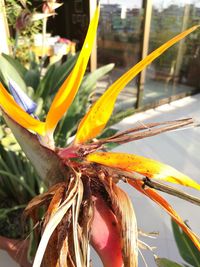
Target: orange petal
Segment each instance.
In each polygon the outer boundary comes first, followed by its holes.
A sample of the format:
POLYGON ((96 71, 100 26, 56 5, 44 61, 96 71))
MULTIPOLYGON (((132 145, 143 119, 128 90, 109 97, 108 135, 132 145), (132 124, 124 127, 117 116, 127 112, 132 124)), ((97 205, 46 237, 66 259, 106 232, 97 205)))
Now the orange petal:
POLYGON ((53 131, 59 121, 66 111, 67 111, 76 95, 85 72, 88 62, 93 46, 94 40, 95 40, 98 23, 99 17, 99 12, 100 8, 98 7, 95 12, 95 14, 89 26, 87 34, 80 54, 76 64, 72 72, 65 81, 60 88, 54 99, 46 118, 46 127, 47 131, 53 131))
POLYGON ((178 171, 170 166, 154 160, 140 156, 132 154, 121 153, 107 152, 98 152, 96 153, 92 153, 87 156, 87 160, 105 165, 111 167, 119 168, 127 171, 131 171, 139 173, 149 178, 159 179, 173 183, 179 184, 191 187, 200 190, 200 185, 187 176, 178 171))
POLYGON ((192 232, 190 228, 187 227, 181 218, 167 201, 153 190, 149 188, 145 189, 142 188, 143 182, 139 181, 129 181, 131 180, 127 181, 140 192, 148 197, 156 203, 168 213, 172 218, 182 229, 189 237, 198 249, 200 252, 200 240, 198 236, 194 233, 192 232))
POLYGON ((138 63, 132 68, 111 85, 108 89, 99 99, 92 107, 82 120, 79 126, 77 134, 75 139, 75 143, 84 143, 97 136, 104 128, 112 113, 118 95, 125 86, 140 72, 146 67, 155 59, 159 56, 166 50, 177 42, 182 39, 197 28, 199 26, 194 26, 171 39, 171 40, 167 42, 150 54, 144 59, 138 63))
POLYGON ((27 113, 15 102, 13 98, 7 91, 0 82, 0 108, 2 108, 5 113, 16 122, 25 128, 33 131, 41 135, 44 135, 45 131, 45 123, 38 120, 34 118, 27 113))

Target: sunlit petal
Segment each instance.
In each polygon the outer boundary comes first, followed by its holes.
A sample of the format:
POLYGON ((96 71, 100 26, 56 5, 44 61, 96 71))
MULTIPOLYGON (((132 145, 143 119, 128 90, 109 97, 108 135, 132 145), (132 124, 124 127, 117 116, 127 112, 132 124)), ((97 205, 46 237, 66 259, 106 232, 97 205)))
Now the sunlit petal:
POLYGON ((132 79, 155 59, 160 56, 163 52, 180 40, 196 29, 199 26, 194 26, 171 39, 171 40, 167 42, 150 54, 144 59, 138 63, 115 82, 109 88, 99 99, 92 107, 82 120, 79 126, 75 141, 75 143, 84 143, 97 136, 104 128, 112 113, 118 95, 121 91, 132 79))
POLYGON ((98 163, 108 166, 122 169, 128 171, 133 171, 141 174, 149 178, 159 179, 173 183, 180 184, 186 186, 192 187, 196 189, 200 190, 200 185, 187 176, 178 171, 170 166, 154 160, 140 156, 132 154, 121 153, 107 152, 96 152, 98 153, 93 153, 87 156, 87 160, 98 163))
POLYGON ((47 131, 53 131, 59 121, 64 114, 70 106, 78 90, 86 69, 96 35, 97 28, 99 17, 99 7, 98 7, 92 20, 90 24, 84 44, 76 64, 73 70, 60 88, 54 99, 46 118, 46 127, 47 131))
POLYGON ((130 184, 136 188, 139 191, 148 197, 156 203, 168 213, 172 218, 182 229, 190 238, 198 249, 200 252, 200 241, 199 237, 195 235, 196 234, 192 232, 190 228, 188 228, 181 218, 167 201, 161 196, 152 189, 148 188, 145 189, 141 186, 144 184, 140 181, 130 181, 129 179, 129 184, 130 184))
POLYGON ((31 130, 41 135, 44 135, 45 131, 45 126, 44 122, 42 122, 34 118, 27 113, 15 102, 13 98, 6 90, 0 82, 0 108, 2 108, 6 114, 23 127, 27 129, 31 130))

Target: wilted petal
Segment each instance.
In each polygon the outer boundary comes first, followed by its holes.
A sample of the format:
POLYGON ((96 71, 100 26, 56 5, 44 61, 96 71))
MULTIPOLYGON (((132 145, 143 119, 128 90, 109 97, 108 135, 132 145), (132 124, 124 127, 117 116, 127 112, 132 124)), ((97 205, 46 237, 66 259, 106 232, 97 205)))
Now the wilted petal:
MULTIPOLYGON (((52 234, 49 240, 48 245, 45 251, 45 253, 43 259, 43 266, 54 267, 59 267, 59 252, 57 247, 58 241, 58 229, 56 228, 52 234)), ((61 184, 60 185, 57 189, 48 207, 48 209, 45 215, 45 220, 43 226, 44 230, 45 229, 48 223, 54 215, 59 209, 61 203, 64 198, 65 195, 66 185, 65 183, 61 184)))
POLYGON ((17 104, 24 109, 27 113, 31 114, 34 113, 37 107, 36 103, 29 98, 26 94, 26 93, 22 91, 19 87, 14 81, 10 80, 9 83, 9 89, 17 104))
POLYGON ((188 228, 181 218, 167 201, 152 189, 148 188, 143 188, 143 182, 139 181, 133 181, 129 180, 128 182, 139 191, 148 197, 156 203, 168 213, 172 218, 182 229, 189 237, 198 249, 200 252, 200 240, 198 236, 194 233, 192 232, 190 228, 188 228))
POLYGON ((138 265, 138 233, 136 217, 133 208, 131 201, 126 193, 121 189, 113 183, 112 187, 113 187, 112 197, 113 207, 115 210, 116 215, 121 226, 120 229, 121 238, 123 255, 124 266, 131 267, 137 267, 138 265))
POLYGON ((70 252, 70 249, 69 244, 70 246, 69 237, 70 233, 68 225, 70 215, 68 215, 64 217, 61 224, 58 225, 58 240, 57 251, 59 251, 59 267, 67 267, 71 265, 68 265, 68 261, 67 259, 70 252))
POLYGON ((200 185, 187 176, 178 171, 170 166, 154 160, 140 156, 132 154, 121 153, 107 152, 98 152, 96 153, 92 153, 87 156, 87 160, 105 165, 111 167, 122 169, 128 171, 133 171, 141 174, 149 178, 159 179, 173 183, 179 184, 191 187, 200 190, 200 185))
POLYGON ((113 182, 111 177, 105 177, 102 181, 109 195, 112 204, 112 208, 117 219, 118 223, 119 232, 120 232, 122 254, 124 266, 129 267, 138 267, 138 233, 136 217, 134 211, 133 206, 130 199, 126 193, 113 182))
POLYGON ((171 40, 167 42, 150 54, 144 59, 138 63, 115 82, 108 89, 99 99, 92 107, 82 120, 79 125, 78 130, 75 141, 75 143, 83 143, 88 141, 91 139, 96 137, 104 128, 111 115, 114 108, 114 105, 119 94, 124 87, 140 72, 146 67, 155 59, 160 56, 163 52, 180 40, 196 29, 199 26, 194 26, 171 39, 171 40))
POLYGON ((60 187, 66 183, 58 183, 51 187, 50 187, 48 191, 42 194, 36 196, 29 202, 24 211, 24 216, 26 220, 26 217, 30 216, 30 214, 36 210, 36 209, 40 207, 51 199, 58 189, 60 187))
POLYGON ((49 240, 48 245, 44 254, 44 256, 42 262, 42 267, 60 267, 59 262, 59 252, 57 247, 58 241, 58 231, 59 230, 55 229, 49 240))
POLYGON ((53 131, 59 121, 64 114, 70 106, 78 90, 86 69, 88 62, 93 46, 96 34, 99 16, 99 7, 98 7, 93 18, 91 22, 80 54, 76 64, 74 68, 71 73, 62 85, 59 90, 54 99, 46 118, 46 127, 47 131, 53 131))
POLYGON ((45 133, 45 126, 44 122, 42 122, 34 118, 26 112, 17 104, 13 98, 7 91, 0 82, 0 108, 2 108, 5 113, 10 117, 17 123, 26 129, 32 130, 33 131, 41 135, 44 135, 45 133))
MULTIPOLYGON (((73 202, 74 202, 77 195, 80 181, 79 177, 75 177, 71 177, 66 194, 66 198, 62 203, 57 209, 53 209, 53 213, 54 213, 49 219, 44 230, 41 240, 36 253, 33 265, 33 267, 40 267, 48 242, 56 228, 59 224, 67 212, 72 206, 73 202)), ((59 201, 60 200, 55 204, 57 205, 59 201)))
POLYGON ((58 185, 60 185, 55 192, 55 193, 48 207, 48 209, 45 215, 44 228, 49 221, 54 215, 57 211, 58 210, 61 203, 64 198, 66 188, 66 184, 65 183, 61 183, 58 185))

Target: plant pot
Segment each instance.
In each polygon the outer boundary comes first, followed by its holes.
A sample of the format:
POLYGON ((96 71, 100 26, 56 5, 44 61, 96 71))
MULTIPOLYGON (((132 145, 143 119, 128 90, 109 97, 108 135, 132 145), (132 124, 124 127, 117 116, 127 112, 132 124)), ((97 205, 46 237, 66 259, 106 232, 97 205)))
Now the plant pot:
MULTIPOLYGON (((6 251, 11 258, 16 262, 16 264, 15 266, 27 267, 31 267, 31 263, 29 263, 27 258, 28 244, 28 240, 21 240, 11 239, 6 237, 0 236, 0 250, 6 251), (20 265, 17 265, 18 264, 20 265)), ((6 262, 6 257, 4 257, 5 259, 6 262)), ((11 265, 8 265, 10 267, 12 266, 11 265)), ((12 267, 14 267, 14 265, 13 264, 12 267)), ((11 259, 7 260, 10 261, 10 260, 11 259)), ((6 265, 2 265, 5 266, 6 266, 6 265)))

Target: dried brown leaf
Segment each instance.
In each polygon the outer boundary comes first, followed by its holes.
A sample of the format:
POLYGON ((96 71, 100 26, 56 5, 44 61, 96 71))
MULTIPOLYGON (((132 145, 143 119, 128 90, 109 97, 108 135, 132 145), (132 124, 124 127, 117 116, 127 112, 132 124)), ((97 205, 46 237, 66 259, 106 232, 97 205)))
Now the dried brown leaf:
POLYGON ((66 198, 65 199, 54 214, 49 220, 45 228, 39 245, 36 254, 33 265, 33 267, 40 267, 44 254, 50 238, 58 225, 60 223, 64 216, 70 208, 75 200, 78 193, 79 186, 80 182, 80 177, 76 174, 72 175, 71 174, 70 180, 66 194, 66 198))
POLYGON ((129 267, 137 267, 138 265, 138 236, 137 223, 132 203, 127 194, 114 183, 112 182, 112 178, 111 178, 103 180, 104 183, 111 200, 114 213, 117 219, 119 224, 121 237, 122 247, 122 252, 123 256, 124 266, 129 267))

